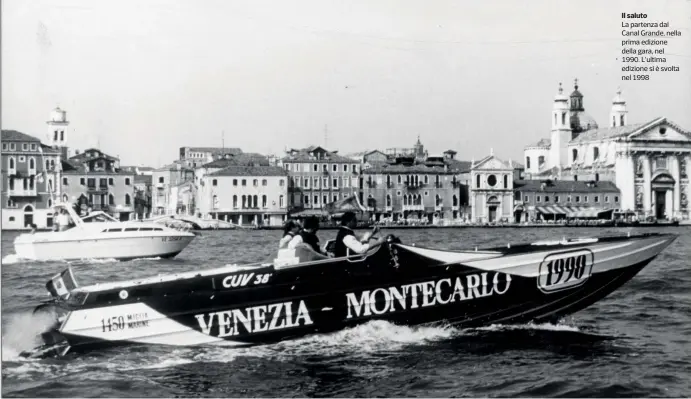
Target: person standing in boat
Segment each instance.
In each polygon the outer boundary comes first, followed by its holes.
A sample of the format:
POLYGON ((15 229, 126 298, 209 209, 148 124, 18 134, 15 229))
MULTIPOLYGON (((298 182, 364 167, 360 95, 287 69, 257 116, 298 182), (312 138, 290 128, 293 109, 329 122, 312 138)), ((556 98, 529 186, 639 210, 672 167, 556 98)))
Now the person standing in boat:
POLYGON ((64 231, 68 229, 69 229, 70 219, 69 215, 65 209, 61 209, 56 219, 56 223, 58 226, 58 231, 64 231))
POLYGON ((355 213, 348 211, 343 214, 336 239, 334 251, 335 257, 344 257, 348 255, 348 249, 357 254, 361 254, 384 243, 386 238, 382 237, 372 243, 368 243, 371 237, 379 231, 379 227, 375 227, 371 234, 366 234, 362 240, 358 240, 353 230, 357 225, 357 221, 355 213))
POLYGON ((291 219, 286 222, 284 229, 284 234, 279 243, 279 250, 288 248, 288 245, 295 236, 300 232, 301 226, 297 221, 291 219))
POLYGON ((288 243, 288 248, 295 249, 300 244, 305 244, 307 245, 316 252, 322 255, 326 255, 319 246, 319 240, 316 234, 319 229, 319 220, 313 216, 307 218, 304 223, 303 229, 288 243))

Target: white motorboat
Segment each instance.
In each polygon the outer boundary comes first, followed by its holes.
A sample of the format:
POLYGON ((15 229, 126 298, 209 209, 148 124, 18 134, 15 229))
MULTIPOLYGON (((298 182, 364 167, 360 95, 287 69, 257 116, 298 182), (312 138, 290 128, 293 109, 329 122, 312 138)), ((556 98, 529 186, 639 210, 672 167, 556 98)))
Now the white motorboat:
POLYGON ((160 257, 171 258, 180 253, 194 238, 195 234, 184 229, 174 229, 153 222, 133 221, 120 221, 101 211, 93 212, 82 219, 68 204, 61 203, 54 206, 57 211, 66 210, 74 226, 64 231, 23 233, 14 240, 15 255, 20 259, 39 260, 107 259, 127 260, 127 259, 160 257))

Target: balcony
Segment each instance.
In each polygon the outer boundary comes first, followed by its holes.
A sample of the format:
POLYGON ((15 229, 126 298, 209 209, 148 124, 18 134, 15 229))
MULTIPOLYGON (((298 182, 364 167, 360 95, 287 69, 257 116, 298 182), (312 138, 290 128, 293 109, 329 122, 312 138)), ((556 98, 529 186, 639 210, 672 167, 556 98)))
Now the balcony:
POLYGON ((386 206, 384 210, 386 211, 384 212, 391 212, 393 211, 393 207, 391 206, 386 206))
POLYGON ((87 186, 87 193, 102 194, 107 193, 108 191, 108 186, 87 186))
POLYGON ((405 182, 404 185, 410 190, 416 190, 422 187, 424 185, 422 184, 416 184, 412 182, 405 182))
POLYGON ((403 205, 402 210, 405 211, 424 211, 424 205, 420 204, 421 205, 403 205))
POLYGON ((29 197, 38 196, 36 188, 32 188, 34 189, 9 189, 8 192, 8 196, 13 197, 29 197))

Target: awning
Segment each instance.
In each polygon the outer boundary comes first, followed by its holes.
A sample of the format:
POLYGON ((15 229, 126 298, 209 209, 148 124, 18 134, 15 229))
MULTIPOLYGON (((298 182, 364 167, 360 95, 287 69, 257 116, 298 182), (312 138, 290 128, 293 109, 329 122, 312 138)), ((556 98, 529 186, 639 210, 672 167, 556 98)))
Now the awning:
POLYGON ((564 215, 570 218, 594 218, 605 212, 614 211, 610 208, 603 208, 584 206, 579 207, 577 206, 560 206, 555 205, 551 206, 540 206, 536 207, 536 211, 545 215, 564 215))

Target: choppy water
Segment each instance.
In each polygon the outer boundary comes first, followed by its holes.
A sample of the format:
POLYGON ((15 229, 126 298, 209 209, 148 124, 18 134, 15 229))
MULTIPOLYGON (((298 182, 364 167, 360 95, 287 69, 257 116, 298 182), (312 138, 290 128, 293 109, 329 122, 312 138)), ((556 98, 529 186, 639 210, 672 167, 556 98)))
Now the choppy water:
MULTIPOLYGON (((31 335, 42 328, 42 321, 29 315, 34 305, 48 295, 43 287, 49 277, 67 267, 65 262, 16 262, 11 243, 16 234, 2 234, 2 395, 6 397, 155 397, 192 396, 235 397, 398 396, 451 397, 466 396, 687 397, 691 395, 691 275, 688 258, 691 253, 691 228, 667 228, 681 237, 630 282, 604 300, 570 317, 559 326, 545 325, 494 326, 478 329, 397 326, 384 322, 373 322, 348 330, 271 345, 244 349, 211 347, 185 348, 155 347, 126 347, 64 359, 30 360, 18 358, 18 353, 35 345, 31 335)), ((145 259, 126 262, 107 261, 71 263, 81 284, 149 275, 271 259, 280 233, 263 231, 205 232, 174 260, 145 259)), ((438 248, 464 248, 552 238, 627 232, 662 231, 666 229, 554 229, 467 229, 391 230, 405 241, 438 248)), ((322 241, 336 234, 332 231, 321 231, 322 241)))

